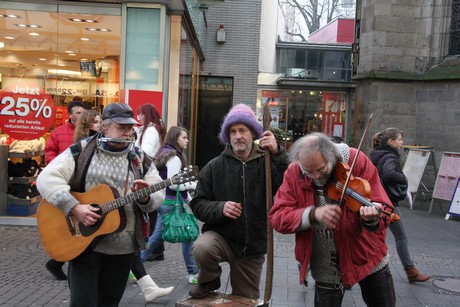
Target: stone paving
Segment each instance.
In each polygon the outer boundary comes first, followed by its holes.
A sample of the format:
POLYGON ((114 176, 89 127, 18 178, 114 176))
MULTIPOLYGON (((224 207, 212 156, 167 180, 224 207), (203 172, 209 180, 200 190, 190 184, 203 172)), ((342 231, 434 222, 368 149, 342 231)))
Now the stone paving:
MULTIPOLYGON (((389 246, 391 261, 390 267, 393 275, 397 297, 397 306, 460 306, 460 219, 444 220, 448 204, 434 205, 432 215, 427 215, 429 203, 420 201, 412 210, 403 204, 401 211, 409 236, 410 251, 417 267, 425 273, 434 276, 428 283, 409 284, 395 250, 393 235, 388 233, 387 241, 389 246)), ((67 282, 54 280, 44 267, 47 257, 42 247, 36 226, 0 225, 0 306, 67 306, 69 297, 67 282)), ((274 277, 271 306, 282 307, 313 306, 314 283, 310 276, 308 287, 299 284, 297 263, 293 255, 294 236, 275 233, 274 277)), ((179 244, 166 244, 165 260, 158 262, 146 262, 146 269, 160 286, 175 286, 174 291, 169 295, 147 304, 135 282, 128 283, 120 306, 175 306, 176 301, 185 299, 190 288, 179 244)), ((361 298, 359 286, 355 285, 351 290, 346 291, 343 306, 365 306, 361 298)), ((231 292, 228 282, 228 265, 224 264, 223 271, 221 292, 231 292)), ((265 282, 263 277, 261 284, 261 296, 263 297, 265 282)))

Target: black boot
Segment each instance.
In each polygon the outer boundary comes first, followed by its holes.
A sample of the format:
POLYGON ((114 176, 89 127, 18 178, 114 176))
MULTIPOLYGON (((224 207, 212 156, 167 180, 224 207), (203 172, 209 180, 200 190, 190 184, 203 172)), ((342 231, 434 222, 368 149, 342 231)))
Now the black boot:
POLYGON ((58 280, 67 280, 67 277, 62 268, 65 262, 59 262, 53 259, 50 259, 46 264, 45 266, 52 275, 58 280))
POLYGON ((160 253, 155 253, 153 254, 144 261, 148 261, 151 262, 154 261, 164 261, 165 257, 164 259, 164 253, 162 252, 160 253))

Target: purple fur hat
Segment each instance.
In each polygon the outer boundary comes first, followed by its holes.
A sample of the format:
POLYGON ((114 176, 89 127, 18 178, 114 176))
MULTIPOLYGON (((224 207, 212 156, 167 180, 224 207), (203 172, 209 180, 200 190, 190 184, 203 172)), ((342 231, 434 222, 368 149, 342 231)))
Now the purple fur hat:
POLYGON ((223 122, 219 136, 219 138, 223 144, 230 144, 229 129, 232 126, 236 124, 244 124, 253 131, 257 138, 259 138, 263 131, 263 127, 259 124, 255 115, 253 111, 247 106, 243 104, 238 104, 233 107, 226 116, 223 121, 223 122))

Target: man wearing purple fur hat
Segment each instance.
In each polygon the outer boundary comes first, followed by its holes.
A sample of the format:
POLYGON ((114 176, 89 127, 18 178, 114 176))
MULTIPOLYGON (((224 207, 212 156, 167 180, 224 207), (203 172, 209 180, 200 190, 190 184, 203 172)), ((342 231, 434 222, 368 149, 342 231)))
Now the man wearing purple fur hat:
POLYGON ((219 136, 222 143, 226 145, 225 149, 220 155, 209 162, 201 171, 195 195, 190 204, 194 215, 204 223, 201 236, 196 240, 193 249, 193 256, 200 269, 198 283, 191 288, 189 295, 197 299, 206 297, 209 292, 220 288, 221 262, 228 262, 230 266, 230 279, 233 295, 255 299, 259 299, 259 287, 262 268, 267 250, 267 222, 265 176, 265 149, 270 150, 272 185, 273 196, 282 182, 284 172, 288 165, 287 153, 277 143, 272 131, 264 131, 252 110, 242 103, 233 107, 224 119, 219 136), (260 138, 259 145, 253 141, 260 138))

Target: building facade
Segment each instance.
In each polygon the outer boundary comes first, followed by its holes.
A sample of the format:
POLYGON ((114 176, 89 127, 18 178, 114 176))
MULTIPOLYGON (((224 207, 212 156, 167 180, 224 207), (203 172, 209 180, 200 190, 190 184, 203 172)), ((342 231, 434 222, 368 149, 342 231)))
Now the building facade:
MULTIPOLYGON (((206 29, 203 25, 204 16, 203 9, 223 1, 218 0, 196 1, 192 0, 154 1, 24 1, 0 1, 0 131, 2 135, 0 185, 0 216, 8 212, 29 215, 34 213, 40 199, 36 197, 30 198, 10 194, 13 190, 11 184, 20 184, 26 190, 33 188, 34 176, 23 178, 9 177, 8 162, 21 163, 24 159, 39 158, 41 153, 35 149, 30 153, 28 148, 10 153, 8 146, 13 141, 32 141, 47 136, 48 131, 61 124, 67 119, 67 104, 73 100, 82 100, 87 107, 102 111, 105 105, 115 102, 129 103, 136 113, 137 107, 145 103, 150 103, 156 106, 168 126, 180 124, 179 93, 181 80, 180 63, 185 61, 190 69, 188 73, 195 79, 199 72, 200 62, 204 60, 203 35, 206 29), (180 52, 184 45, 193 52, 185 55, 180 52)), ((198 91, 197 87, 186 93, 192 98, 198 91)))
POLYGON ((373 122, 366 137, 366 149, 370 150, 372 134, 390 126, 397 127, 403 131, 405 144, 421 145, 434 147, 438 162, 443 151, 458 151, 460 147, 460 137, 456 132, 458 125, 457 115, 460 109, 460 64, 458 60, 459 0, 427 1, 421 0, 408 3, 402 2, 357 1, 356 32, 354 48, 354 80, 358 82, 354 108, 354 138, 356 143, 362 133, 364 121, 369 114, 374 113, 373 122))

